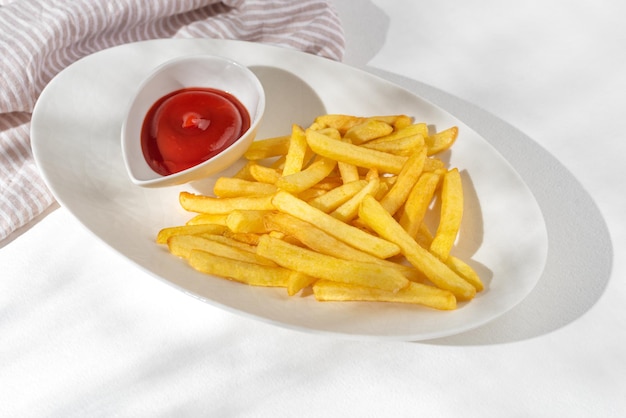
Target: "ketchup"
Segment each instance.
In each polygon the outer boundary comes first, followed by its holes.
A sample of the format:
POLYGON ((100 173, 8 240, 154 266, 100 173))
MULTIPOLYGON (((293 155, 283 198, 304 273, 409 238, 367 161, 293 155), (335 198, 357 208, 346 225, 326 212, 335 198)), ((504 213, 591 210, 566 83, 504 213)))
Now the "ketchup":
POLYGON ((244 106, 232 95, 220 90, 209 88, 185 88, 173 92, 159 99, 149 110, 142 125, 141 138, 142 151, 147 162, 154 171, 162 175, 170 175, 194 166, 218 154, 235 142, 250 127, 250 117, 244 106))

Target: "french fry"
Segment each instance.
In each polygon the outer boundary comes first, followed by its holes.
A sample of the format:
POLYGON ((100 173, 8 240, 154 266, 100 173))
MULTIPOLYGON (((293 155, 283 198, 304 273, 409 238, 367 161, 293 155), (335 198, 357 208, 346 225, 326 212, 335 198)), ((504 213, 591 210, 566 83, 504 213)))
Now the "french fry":
POLYGON ((256 247, 247 243, 240 241, 234 239, 227 236, 220 234, 216 234, 205 233, 197 235, 203 238, 214 241, 237 248, 244 251, 251 253, 256 253, 256 247))
POLYGON ((395 130, 399 130, 411 125, 412 123, 412 119, 410 116, 406 115, 398 115, 395 120, 391 123, 394 127, 395 130))
POLYGON ((269 266, 277 266, 274 262, 259 256, 255 253, 251 253, 240 248, 199 236, 189 235, 177 235, 169 238, 167 242, 169 250, 172 254, 183 258, 188 259, 193 250, 201 250, 217 256, 225 257, 229 259, 237 260, 269 266))
POLYGON ((294 194, 297 194, 311 187, 325 179, 334 169, 338 161, 327 158, 319 158, 319 159, 301 171, 285 176, 280 177, 275 183, 278 188, 294 194))
POLYGON ((408 157, 399 156, 365 148, 341 141, 335 140, 310 129, 306 131, 307 141, 312 150, 320 155, 360 167, 380 169, 380 171, 398 174, 408 157))
POLYGON ((226 226, 226 222, 227 214, 218 214, 204 213, 200 213, 195 216, 187 221, 186 225, 212 224, 226 226))
POLYGON ((301 272, 293 271, 289 278, 287 286, 287 291, 289 296, 295 295, 304 289, 308 287, 314 283, 318 280, 317 278, 301 272))
POLYGON ((233 232, 227 229, 227 230, 223 232, 223 235, 228 238, 246 244, 253 246, 257 246, 261 235, 254 233, 233 232))
POLYGON ((357 124, 362 122, 365 118, 350 115, 334 114, 329 114, 325 115, 322 115, 315 118, 314 125, 309 128, 319 130, 327 127, 331 127, 336 129, 343 135, 349 129, 357 124))
MULTIPOLYGON (((338 169, 344 184, 349 183, 356 181, 360 179, 358 168, 353 164, 347 162, 339 161, 338 160, 337 165, 338 169)), ((351 143, 349 139, 345 138, 341 138, 340 140, 347 143, 351 143)))
POLYGON ((334 188, 319 196, 307 201, 309 205, 322 211, 328 213, 332 211, 347 201, 369 183, 365 180, 355 180, 357 181, 350 182, 334 188))
POLYGON ((281 176, 282 174, 279 170, 271 167, 267 167, 256 163, 249 166, 248 170, 252 178, 257 181, 262 183, 275 184, 281 176))
POLYGON ((417 181, 422 172, 427 151, 423 148, 410 156, 399 175, 395 183, 386 195, 380 201, 381 204, 392 216, 401 208, 412 188, 417 181))
POLYGON ((273 238, 268 235, 260 236, 257 252, 260 255, 273 261, 280 266, 318 278, 356 284, 363 286, 384 289, 394 292, 407 286, 409 282, 401 273, 394 269, 371 263, 348 261, 323 254, 287 243, 279 239, 273 238))
POLYGON ((301 192, 297 194, 297 197, 304 201, 308 202, 325 194, 329 191, 315 186, 301 192))
POLYGON ((318 209, 312 207, 305 202, 284 191, 279 191, 272 200, 272 205, 281 212, 290 214, 300 219, 305 220, 316 225, 322 230, 354 247, 383 259, 391 257, 398 254, 400 250, 398 246, 386 240, 376 237, 350 225, 344 223, 323 212, 318 209))
POLYGON ((202 195, 198 195, 187 192, 181 192, 179 196, 179 200, 182 207, 189 212, 220 214, 227 214, 235 210, 273 210, 274 208, 271 202, 273 196, 271 195, 224 198, 216 198, 202 195))
POLYGON ((423 171, 428 172, 434 172, 438 170, 446 170, 446 166, 445 165, 439 158, 433 157, 429 157, 431 158, 426 158, 423 171))
MULTIPOLYGON (((484 290, 484 285, 479 276, 473 268, 465 262, 458 258, 450 254, 445 261, 445 264, 453 271, 468 282, 474 286, 477 292, 484 290)), ((434 238, 432 234, 426 226, 422 223, 419 228, 416 238, 417 242, 424 248, 430 248, 431 245, 434 238)))
POLYGON ((473 268, 462 260, 452 255, 449 255, 445 262, 447 266, 461 277, 474 286, 477 292, 484 290, 484 285, 482 281, 479 276, 473 268))
POLYGON ((393 131, 393 132, 387 135, 373 140, 368 142, 368 145, 377 144, 396 141, 404 138, 421 136, 423 141, 429 134, 427 125, 424 123, 418 123, 416 124, 412 124, 393 131))
POLYGON ((257 196, 271 194, 276 193, 277 189, 276 185, 254 181, 245 180, 233 177, 221 177, 216 180, 213 191, 216 196, 221 198, 228 197, 257 196))
POLYGON ((156 241, 159 244, 165 244, 170 237, 177 235, 191 235, 205 233, 223 233, 226 229, 225 225, 211 224, 200 224, 196 225, 189 225, 169 227, 161 229, 157 234, 156 241))
POLYGON ((451 292, 434 287, 418 283, 411 282, 408 286, 396 292, 392 292, 384 290, 361 286, 324 280, 318 280, 313 286, 313 291, 317 300, 322 301, 359 301, 382 302, 393 302, 423 305, 432 308, 442 310, 452 310, 456 308, 456 298, 451 292))
POLYGON ((450 170, 444 175, 441 190, 441 212, 440 221, 434 238, 430 247, 430 251, 440 259, 444 261, 446 260, 454 243, 458 233, 463 215, 463 191, 461 178, 458 169, 455 168, 450 170))
POLYGON ((393 131, 393 127, 389 123, 374 119, 369 119, 348 129, 344 136, 351 141, 351 143, 358 145, 389 134, 393 131))
POLYGON ((363 200, 359 212, 359 216, 364 222, 381 236, 398 245, 409 262, 419 270, 423 272, 430 281, 440 288, 451 291, 459 300, 470 300, 475 296, 476 290, 473 286, 455 273, 435 256, 417 244, 417 243, 383 207, 380 203, 370 196, 366 196, 363 200))
POLYGON ((285 164, 282 173, 283 176, 285 176, 296 173, 301 171, 304 165, 308 147, 304 131, 299 125, 294 124, 292 127, 292 131, 288 150, 285 157, 285 164))
POLYGON ((379 189, 380 181, 378 177, 374 177, 366 185, 347 201, 329 214, 331 216, 345 223, 347 223, 357 217, 359 207, 361 202, 366 195, 373 195, 375 196, 379 189))
POLYGON ((348 142, 349 140, 344 137, 342 137, 341 133, 336 128, 328 127, 325 128, 317 130, 319 131, 317 132, 321 134, 329 137, 335 140, 339 140, 346 139, 348 142))
POLYGON ((442 131, 434 134, 430 136, 425 137, 425 141, 428 149, 428 154, 429 156, 437 154, 444 151, 448 149, 452 146, 456 139, 458 135, 458 127, 452 127, 442 131))
POLYGON ((426 213, 435 193, 435 191, 439 183, 440 177, 439 173, 431 173, 427 172, 422 174, 414 186, 409 193, 404 205, 404 210, 400 219, 400 224, 410 236, 415 237, 424 219, 426 213))
POLYGON ((267 229, 265 228, 264 219, 265 214, 270 211, 258 210, 235 210, 227 215, 225 223, 229 230, 235 233, 254 233, 259 234, 266 233, 267 229))
POLYGON ((400 156, 409 156, 424 147, 424 138, 420 135, 412 135, 414 136, 409 136, 390 141, 374 142, 374 141, 362 144, 362 147, 400 156))
POLYGON ((189 256, 188 261, 192 267, 200 272, 229 279, 246 284, 255 286, 276 287, 287 287, 292 271, 278 266, 269 266, 232 259, 212 254, 199 250, 192 250, 189 256))

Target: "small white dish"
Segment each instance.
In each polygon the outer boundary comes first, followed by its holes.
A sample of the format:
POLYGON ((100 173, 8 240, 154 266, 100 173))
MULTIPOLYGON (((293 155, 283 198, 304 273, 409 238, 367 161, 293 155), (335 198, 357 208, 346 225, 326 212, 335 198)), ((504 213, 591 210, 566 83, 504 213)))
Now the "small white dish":
POLYGON ((121 137, 123 158, 129 177, 134 184, 144 187, 158 187, 178 185, 205 178, 211 175, 224 170, 237 161, 245 152, 254 139, 265 110, 265 93, 262 85, 254 73, 246 67, 230 59, 218 56, 204 54, 175 58, 157 67, 140 85, 128 109, 122 126, 121 137), (235 142, 218 154, 195 166, 169 175, 162 175, 153 170, 145 159, 140 139, 143 122, 150 108, 161 98, 171 93, 186 88, 211 88, 226 92, 238 99, 248 112, 250 117, 250 126, 235 142))

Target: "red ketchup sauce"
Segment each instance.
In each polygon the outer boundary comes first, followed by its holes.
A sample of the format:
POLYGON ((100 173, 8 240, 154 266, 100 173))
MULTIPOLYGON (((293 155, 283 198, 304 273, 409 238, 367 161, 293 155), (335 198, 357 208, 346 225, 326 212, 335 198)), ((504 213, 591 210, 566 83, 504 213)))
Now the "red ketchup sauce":
POLYGON ((250 126, 250 117, 245 107, 232 95, 220 90, 209 88, 185 88, 171 93, 158 100, 147 113, 142 126, 141 137, 142 151, 147 162, 154 171, 162 175, 169 175, 197 165, 218 154, 235 142, 250 126))

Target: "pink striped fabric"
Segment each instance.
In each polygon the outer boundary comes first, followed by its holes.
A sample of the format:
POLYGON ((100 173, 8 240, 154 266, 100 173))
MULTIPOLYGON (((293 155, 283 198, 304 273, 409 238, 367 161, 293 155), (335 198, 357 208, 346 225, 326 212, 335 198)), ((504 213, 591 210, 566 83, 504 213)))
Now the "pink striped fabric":
POLYGON ((120 0, 24 0, 0 1, 0 241, 47 209, 55 201, 39 175, 33 160, 29 139, 30 117, 35 103, 43 88, 56 74, 81 57, 112 46, 142 40, 162 38, 204 38, 237 39, 283 46, 337 60, 341 60, 344 49, 343 33, 338 17, 328 1, 318 0, 120 0))

